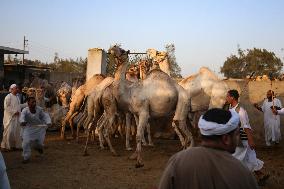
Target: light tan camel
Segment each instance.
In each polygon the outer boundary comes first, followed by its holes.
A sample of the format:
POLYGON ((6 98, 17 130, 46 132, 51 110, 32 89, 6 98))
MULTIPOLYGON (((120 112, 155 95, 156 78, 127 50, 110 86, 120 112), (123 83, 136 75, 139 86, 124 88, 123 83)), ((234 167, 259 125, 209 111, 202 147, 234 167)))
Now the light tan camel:
MULTIPOLYGON (((118 155, 112 146, 109 137, 109 133, 108 131, 113 124, 115 119, 119 116, 125 117, 117 110, 117 106, 115 98, 113 94, 113 85, 114 81, 117 81, 120 73, 116 71, 115 78, 109 77, 105 78, 96 88, 89 96, 87 100, 87 114, 86 119, 84 122, 85 128, 88 127, 88 134, 84 151, 84 155, 87 155, 87 147, 90 133, 95 130, 96 127, 98 127, 98 131, 100 142, 100 147, 104 149, 103 142, 103 133, 106 140, 111 151, 114 155, 118 155), (102 119, 101 124, 97 124, 99 119, 102 119), (104 112, 104 117, 103 115, 104 112)), ((126 74, 126 77, 129 83, 130 84, 138 82, 138 78, 139 70, 136 65, 131 65, 126 74)), ((78 142, 79 130, 79 126, 77 129, 77 140, 78 142)), ((129 141, 127 138, 126 143, 129 147, 129 141)), ((129 115, 127 115, 127 118, 129 118, 129 115)), ((125 122, 129 123, 128 120, 125 122)), ((114 130, 116 129, 111 129, 114 130)))
POLYGON ((168 54, 165 52, 161 52, 154 49, 149 49, 147 50, 147 54, 153 61, 153 66, 155 69, 158 65, 159 67, 162 71, 166 73, 170 76, 170 65, 168 59, 168 54))
POLYGON ((75 92, 75 93, 72 98, 70 105, 70 108, 64 120, 62 121, 61 136, 62 140, 65 136, 65 126, 68 121, 71 129, 71 133, 73 137, 74 138, 75 138, 75 134, 73 128, 73 120, 76 115, 78 115, 79 112, 82 107, 85 97, 87 97, 96 87, 100 82, 104 80, 105 76, 101 74, 95 74, 93 77, 88 80, 85 84, 80 86, 75 92))
POLYGON ((110 50, 111 55, 115 57, 118 67, 116 74, 116 78, 114 84, 113 93, 117 102, 117 106, 120 111, 128 112, 134 115, 136 120, 137 128, 136 141, 137 143, 136 152, 131 156, 137 158, 136 168, 143 166, 141 154, 141 149, 142 135, 150 117, 160 117, 169 116, 175 113, 174 119, 174 123, 175 130, 180 138, 182 145, 186 148, 187 142, 191 139, 191 135, 186 125, 186 120, 188 113, 188 97, 186 91, 165 73, 159 70, 152 70, 145 80, 128 85, 125 75, 128 65, 128 52, 114 45, 110 50))
POLYGON ((191 125, 195 128, 197 128, 197 125, 200 115, 205 111, 212 108, 223 108, 225 104, 226 100, 226 95, 229 88, 225 82, 221 80, 209 69, 205 67, 202 67, 197 74, 188 77, 179 82, 179 83, 187 92, 190 97, 190 109, 189 120, 191 120, 191 125))
POLYGON ((229 88, 226 83, 222 80, 219 79, 209 68, 203 67, 199 69, 199 73, 188 77, 179 82, 179 86, 180 85, 186 90, 188 94, 191 98, 191 111, 195 112, 196 111, 206 110, 209 108, 222 108, 224 105, 226 101, 226 95, 229 88))
POLYGON ((71 101, 72 87, 70 85, 65 82, 63 82, 60 87, 57 91, 56 93, 57 95, 58 100, 62 105, 65 108, 69 107, 70 99, 71 101))

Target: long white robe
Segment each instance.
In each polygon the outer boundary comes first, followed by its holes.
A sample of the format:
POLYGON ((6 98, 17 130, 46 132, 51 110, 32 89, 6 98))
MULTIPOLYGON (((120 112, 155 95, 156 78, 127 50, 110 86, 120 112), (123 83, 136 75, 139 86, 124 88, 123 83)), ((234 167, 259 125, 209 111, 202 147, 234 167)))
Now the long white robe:
POLYGON ((1 148, 9 149, 14 148, 21 148, 21 142, 22 144, 21 137, 21 128, 19 122, 19 115, 17 116, 14 114, 17 112, 21 113, 21 109, 19 100, 17 96, 10 93, 5 97, 4 102, 4 108, 3 127, 4 125, 3 138, 1 144, 1 148))
MULTIPOLYGON (((261 169, 263 168, 264 162, 260 160, 256 157, 256 153, 255 150, 251 149, 249 145, 248 144, 248 140, 242 140, 243 147, 236 147, 235 153, 231 155, 240 160, 251 172, 260 170, 261 169)), ((241 107, 240 106, 239 112, 241 127, 253 130, 252 129, 250 125, 248 115, 246 111, 246 110, 241 107)), ((232 108, 236 110, 236 109, 237 106, 236 106, 232 108)))
MULTIPOLYGON (((271 106, 273 106, 273 101, 269 102, 268 99, 265 99, 261 108, 264 114, 264 123, 265 137, 266 145, 269 146, 271 145, 271 142, 278 142, 281 140, 280 123, 280 116, 278 115, 274 115, 271 109, 271 106)), ((276 106, 282 108, 282 105, 279 99, 275 98, 274 99, 274 106, 276 106)))
POLYGON ((34 114, 30 112, 29 107, 24 108, 21 114, 20 118, 20 122, 23 123, 27 123, 26 126, 23 126, 22 135, 23 141, 22 145, 23 149, 23 156, 25 160, 30 158, 31 154, 31 147, 33 147, 36 149, 42 149, 45 137, 47 125, 51 124, 51 120, 48 114, 44 112, 41 108, 37 106, 36 109, 36 113, 34 113, 34 114))

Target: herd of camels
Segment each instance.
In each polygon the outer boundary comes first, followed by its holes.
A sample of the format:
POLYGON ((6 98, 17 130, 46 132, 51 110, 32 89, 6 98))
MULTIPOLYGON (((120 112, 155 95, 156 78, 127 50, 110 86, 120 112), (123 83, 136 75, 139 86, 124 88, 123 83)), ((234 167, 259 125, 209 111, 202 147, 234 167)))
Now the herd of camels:
MULTIPOLYGON (((110 137, 113 132, 117 130, 121 130, 123 124, 125 131, 125 144, 126 150, 132 150, 130 143, 130 137, 133 132, 133 124, 135 125, 136 137, 136 149, 131 156, 132 159, 136 159, 136 167, 142 167, 143 163, 141 151, 143 144, 153 145, 150 131, 150 127, 156 125, 150 125, 149 120, 157 118, 170 117, 172 121, 172 126, 180 141, 183 148, 194 145, 193 137, 190 131, 190 125, 193 125, 199 112, 215 107, 222 108, 225 104, 228 87, 226 83, 218 78, 214 73, 207 68, 202 67, 197 74, 188 77, 178 82, 170 76, 170 68, 167 53, 149 49, 147 53, 151 59, 143 60, 138 64, 133 66, 128 64, 129 52, 124 50, 120 47, 115 45, 109 49, 109 53, 115 61, 116 69, 114 77, 107 77, 101 74, 97 74, 73 91, 71 87, 67 84, 61 86, 57 93, 59 99, 65 112, 65 116, 61 123, 61 138, 65 139, 65 129, 66 125, 70 125, 72 137, 79 139, 79 130, 82 125, 88 134, 83 154, 87 155, 87 147, 90 139, 95 131, 98 133, 100 145, 103 149, 105 140, 111 152, 115 155, 117 154, 111 143, 110 137), (77 116, 77 133, 74 131, 73 122, 77 116), (147 131, 147 141, 144 136, 144 131, 147 131)), ((55 113, 57 116, 62 114, 55 113)))

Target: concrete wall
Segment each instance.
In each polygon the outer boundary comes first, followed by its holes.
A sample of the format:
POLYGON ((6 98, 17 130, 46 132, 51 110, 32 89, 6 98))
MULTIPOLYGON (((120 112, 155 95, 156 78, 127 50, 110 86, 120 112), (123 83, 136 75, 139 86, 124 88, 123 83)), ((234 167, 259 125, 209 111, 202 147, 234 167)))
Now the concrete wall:
POLYGON ((88 58, 86 76, 86 80, 88 80, 95 74, 106 74, 106 64, 107 66, 106 59, 106 52, 102 49, 97 48, 93 48, 88 50, 88 58))

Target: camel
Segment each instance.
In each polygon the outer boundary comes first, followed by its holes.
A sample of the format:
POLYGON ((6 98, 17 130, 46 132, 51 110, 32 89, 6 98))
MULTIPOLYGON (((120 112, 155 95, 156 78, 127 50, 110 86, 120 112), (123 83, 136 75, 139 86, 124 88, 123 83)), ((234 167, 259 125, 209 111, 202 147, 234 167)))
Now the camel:
POLYGON ((24 91, 26 91, 27 97, 34 97, 36 99, 37 105, 43 108, 45 108, 44 93, 44 89, 40 88, 35 88, 31 87, 33 88, 28 88, 26 89, 25 87, 24 91))
POLYGON ((151 62, 148 60, 142 60, 138 63, 139 69, 140 79, 144 80, 147 76, 148 72, 149 73, 152 66, 152 62, 151 62))
MULTIPOLYGON (((107 130, 110 128, 104 123, 109 122, 113 123, 115 118, 124 119, 124 116, 117 110, 116 103, 115 99, 112 92, 113 88, 112 84, 119 74, 117 72, 115 78, 109 77, 105 78, 88 97, 87 102, 87 112, 86 117, 82 118, 83 119, 87 118, 84 122, 85 127, 87 127, 88 133, 84 154, 87 155, 87 146, 89 138, 90 132, 96 130, 93 128, 98 127, 98 131, 100 142, 100 147, 103 148, 103 138, 102 133, 104 129, 107 130), (99 119, 102 119, 101 124, 97 124, 99 119)), ((126 77, 129 83, 133 83, 138 82, 138 77, 139 71, 137 65, 131 65, 126 74, 126 77)), ((110 142, 109 136, 107 131, 104 131, 105 138, 111 151, 114 155, 117 155, 110 142)), ((129 139, 126 139, 126 148, 130 151, 129 143, 129 139)), ((77 128, 77 142, 79 135, 79 127, 81 127, 80 123, 77 128)), ((118 130, 121 130, 121 122, 118 127, 118 130)), ((127 118, 129 118, 127 114, 127 118)), ((125 121, 128 123, 130 122, 125 121)))
POLYGON ((209 68, 204 67, 200 68, 200 69, 198 74, 192 75, 186 78, 179 82, 179 85, 183 87, 191 98, 191 111, 195 111, 206 110, 209 108, 222 108, 226 101, 226 95, 229 88, 226 83, 218 78, 209 68), (196 103, 199 98, 200 102, 196 103))
POLYGON ((80 86, 75 92, 73 96, 70 104, 70 108, 63 121, 62 122, 61 133, 61 137, 62 139, 65 138, 65 126, 68 121, 71 129, 71 133, 73 137, 74 138, 75 138, 75 134, 73 128, 73 120, 76 115, 78 115, 78 114, 82 107, 83 103, 85 99, 95 88, 100 82, 104 80, 105 76, 101 74, 95 74, 93 77, 88 80, 85 84, 80 86))
POLYGON ((166 73, 170 76, 170 65, 168 59, 168 54, 165 52, 160 52, 154 49, 148 49, 147 51, 147 55, 152 59, 154 63, 153 67, 159 67, 162 71, 166 73))
MULTIPOLYGON (((109 51, 116 61, 118 69, 116 72, 115 79, 113 86, 113 94, 116 100, 118 109, 126 113, 130 113, 134 115, 137 126, 136 143, 137 141, 136 152, 131 156, 137 158, 136 168, 143 166, 141 154, 142 146, 141 148, 142 136, 145 128, 148 123, 148 119, 152 117, 159 117, 168 116, 174 114, 173 125, 180 139, 183 146, 186 147, 187 143, 191 138, 191 135, 186 125, 186 120, 188 112, 189 99, 185 90, 173 80, 169 76, 169 75, 159 70, 152 70, 149 74, 146 79, 129 85, 126 79, 125 75, 128 65, 128 51, 125 51, 117 46, 113 46, 109 51)), ((109 124, 112 125, 111 120, 109 120, 109 124)))
POLYGON ((192 120, 192 125, 196 127, 201 111, 202 112, 212 108, 223 108, 226 101, 226 95, 229 88, 225 82, 221 80, 209 69, 205 67, 202 67, 197 74, 188 77, 179 82, 179 85, 183 87, 187 92, 190 97, 190 110, 189 119, 192 120))
POLYGON ((72 89, 70 85, 65 82, 63 82, 60 87, 57 91, 57 94, 56 92, 58 99, 58 100, 62 105, 64 107, 69 107, 70 99, 71 99, 72 89))

